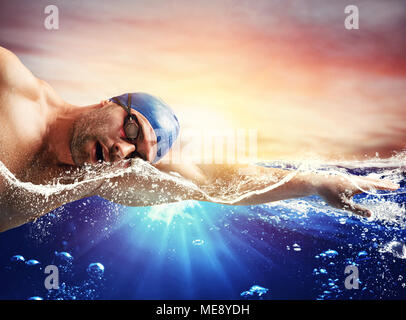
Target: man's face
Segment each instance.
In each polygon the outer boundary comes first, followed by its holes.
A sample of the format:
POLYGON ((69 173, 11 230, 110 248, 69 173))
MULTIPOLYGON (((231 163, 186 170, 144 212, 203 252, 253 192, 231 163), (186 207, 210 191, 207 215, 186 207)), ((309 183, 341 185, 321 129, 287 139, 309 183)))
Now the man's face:
POLYGON ((88 112, 76 120, 73 127, 73 131, 70 146, 72 157, 75 164, 80 166, 86 163, 95 163, 103 161, 109 162, 113 162, 134 157, 138 157, 151 162, 156 156, 156 136, 154 131, 147 119, 141 114, 135 110, 131 110, 132 114, 136 116, 140 127, 140 132, 135 142, 130 142, 126 136, 123 127, 127 112, 121 107, 114 103, 109 101, 99 108, 88 112))

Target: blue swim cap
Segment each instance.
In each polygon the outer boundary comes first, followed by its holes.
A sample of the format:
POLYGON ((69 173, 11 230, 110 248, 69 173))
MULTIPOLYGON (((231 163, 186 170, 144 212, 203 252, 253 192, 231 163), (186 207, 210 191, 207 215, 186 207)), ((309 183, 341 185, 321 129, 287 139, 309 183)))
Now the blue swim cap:
POLYGON ((118 99, 123 105, 128 106, 128 95, 131 95, 131 108, 139 112, 148 120, 155 132, 157 139, 157 153, 156 157, 153 161, 154 164, 161 159, 169 150, 178 136, 180 127, 177 117, 169 106, 160 99, 146 93, 127 93, 122 95, 111 98, 110 101, 115 101, 112 99, 118 99))

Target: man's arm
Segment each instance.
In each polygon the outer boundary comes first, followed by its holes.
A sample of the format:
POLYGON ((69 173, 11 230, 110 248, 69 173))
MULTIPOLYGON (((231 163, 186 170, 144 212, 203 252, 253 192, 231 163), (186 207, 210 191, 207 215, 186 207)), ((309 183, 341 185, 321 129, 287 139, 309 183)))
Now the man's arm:
POLYGON ((62 205, 87 197, 97 195, 114 202, 128 206, 147 206, 189 200, 208 201, 222 204, 237 205, 254 205, 292 198, 302 197, 314 194, 320 195, 326 202, 335 207, 348 210, 363 216, 370 216, 370 211, 349 201, 354 194, 362 192, 358 187, 364 190, 396 190, 399 186, 388 181, 351 176, 357 186, 349 179, 341 176, 316 173, 295 172, 278 169, 246 165, 204 165, 196 167, 184 164, 180 166, 158 165, 154 167, 140 160, 133 160, 131 166, 124 169, 110 168, 110 172, 88 176, 75 183, 68 183, 57 187, 50 185, 35 186, 30 183, 22 183, 10 177, 1 183, 6 185, 0 195, 0 202, 2 213, 0 217, 0 232, 10 229, 31 221, 45 214, 62 205))
POLYGON ((159 164, 154 167, 149 166, 149 171, 144 174, 134 174, 130 172, 124 176, 113 179, 113 185, 105 183, 96 191, 98 195, 115 202, 131 206, 149 205, 174 202, 184 200, 193 200, 206 201, 234 205, 254 205, 292 198, 296 198, 311 195, 319 195, 329 204, 337 208, 351 211, 362 216, 370 216, 371 212, 367 209, 352 202, 351 197, 356 194, 365 191, 378 190, 396 190, 399 186, 389 181, 362 177, 334 175, 322 173, 313 173, 290 171, 273 168, 268 168, 251 165, 201 165, 197 166, 184 164, 176 166, 172 165, 159 164))
POLYGON ((129 206, 147 206, 190 199, 199 200, 206 200, 203 193, 192 183, 182 178, 161 172, 142 160, 134 160, 134 165, 124 168, 120 164, 114 165, 104 164, 100 166, 80 168, 59 174, 59 183, 56 184, 50 181, 45 181, 38 185, 17 180, 13 174, 4 167, 0 176, 0 232, 14 228, 34 220, 55 209, 65 204, 91 196, 98 195, 117 203, 129 206))
POLYGON ((75 183, 74 178, 65 184, 48 184, 36 185, 29 182, 22 182, 18 180, 10 173, 2 168, 4 170, 0 176, 0 184, 1 188, 0 197, 0 232, 13 228, 32 221, 57 208, 65 204, 87 197, 91 195, 91 191, 96 189, 102 184, 103 180, 95 179, 82 180, 78 179, 75 183))

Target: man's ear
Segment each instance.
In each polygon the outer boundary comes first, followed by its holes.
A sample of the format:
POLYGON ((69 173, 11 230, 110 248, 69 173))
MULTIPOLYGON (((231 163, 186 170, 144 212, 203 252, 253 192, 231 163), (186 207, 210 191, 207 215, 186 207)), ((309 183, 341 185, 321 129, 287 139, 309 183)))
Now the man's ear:
POLYGON ((108 100, 103 100, 100 102, 100 106, 102 107, 106 105, 111 101, 108 100))

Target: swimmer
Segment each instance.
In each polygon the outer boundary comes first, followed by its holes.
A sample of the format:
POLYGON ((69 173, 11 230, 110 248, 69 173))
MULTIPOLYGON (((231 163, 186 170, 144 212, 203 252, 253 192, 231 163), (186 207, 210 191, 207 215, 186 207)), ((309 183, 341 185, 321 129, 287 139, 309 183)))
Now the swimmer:
MULTIPOLYGON (((74 174, 86 169, 87 164, 132 162, 138 157, 151 164, 155 169, 163 172, 159 179, 154 181, 134 170, 112 178, 88 180, 73 189, 67 188, 51 194, 44 194, 19 187, 4 175, 0 175, 0 231, 11 229, 31 221, 67 203, 92 196, 98 196, 128 206, 143 206, 187 200, 212 201, 222 203, 220 194, 203 192, 204 186, 212 186, 220 192, 216 185, 226 186, 242 180, 241 169, 249 169, 250 165, 173 165, 159 163, 171 147, 179 134, 179 122, 171 108, 158 98, 145 93, 124 94, 87 106, 78 106, 65 102, 49 84, 33 75, 12 52, 0 46, 0 161, 18 181, 38 185, 46 185, 60 177, 68 184, 74 182, 74 174), (191 184, 181 184, 170 172, 176 172, 191 184), (72 173, 72 181, 65 177, 72 173)), ((365 190, 396 190, 399 186, 391 181, 352 176, 358 187, 343 176, 298 172, 285 183, 260 194, 254 193, 231 204, 236 205, 255 205, 273 201, 319 194, 330 206, 350 211, 361 216, 371 216, 371 211, 351 201, 352 196, 365 190)), ((268 175, 280 180, 285 178, 292 172, 280 169, 256 167, 253 172, 262 176, 268 175)), ((246 182, 246 190, 252 190, 250 181, 260 180, 254 177, 246 182)))

